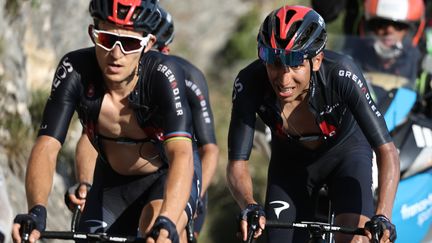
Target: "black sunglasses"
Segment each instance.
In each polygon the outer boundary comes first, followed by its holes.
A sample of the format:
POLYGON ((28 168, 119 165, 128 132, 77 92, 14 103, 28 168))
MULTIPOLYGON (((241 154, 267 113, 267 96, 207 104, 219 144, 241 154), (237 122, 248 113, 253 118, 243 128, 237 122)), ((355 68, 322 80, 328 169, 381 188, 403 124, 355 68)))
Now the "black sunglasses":
POLYGON ((373 18, 367 22, 367 27, 371 30, 375 31, 381 29, 389 27, 387 26, 391 26, 393 27, 397 30, 399 31, 408 29, 410 27, 409 24, 403 22, 395 21, 387 19, 381 18, 373 18))

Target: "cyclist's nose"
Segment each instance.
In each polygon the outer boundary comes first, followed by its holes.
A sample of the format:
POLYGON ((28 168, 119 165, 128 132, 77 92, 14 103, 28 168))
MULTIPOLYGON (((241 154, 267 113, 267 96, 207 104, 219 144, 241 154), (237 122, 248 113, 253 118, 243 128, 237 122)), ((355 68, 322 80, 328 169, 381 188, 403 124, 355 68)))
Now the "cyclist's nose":
POLYGON ((114 57, 119 57, 125 54, 122 51, 121 44, 118 42, 117 41, 114 45, 114 47, 110 52, 110 54, 114 57))

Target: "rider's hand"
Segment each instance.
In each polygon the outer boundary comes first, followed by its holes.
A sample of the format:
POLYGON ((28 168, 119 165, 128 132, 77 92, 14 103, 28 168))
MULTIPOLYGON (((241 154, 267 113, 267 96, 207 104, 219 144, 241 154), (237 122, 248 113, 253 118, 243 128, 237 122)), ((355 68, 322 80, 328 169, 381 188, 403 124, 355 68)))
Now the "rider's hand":
POLYGON ((87 195, 91 188, 91 184, 86 182, 82 182, 74 185, 70 187, 69 188, 66 192, 64 196, 65 203, 69 210, 73 211, 76 206, 79 205, 81 210, 83 211, 86 200, 87 195))
POLYGON ((372 217, 370 221, 369 221, 365 224, 366 236, 371 240, 373 235, 377 235, 379 240, 380 239, 379 243, 393 242, 395 241, 397 237, 395 225, 391 223, 389 219, 383 215, 376 215, 372 217))
POLYGON ((168 218, 164 216, 158 216, 155 222, 148 238, 147 239, 147 243, 179 243, 179 237, 175 224, 168 218))
POLYGON ((12 231, 12 238, 15 243, 21 243, 22 239, 21 235, 32 243, 36 242, 36 240, 40 238, 40 232, 44 232, 46 225, 47 212, 45 207, 41 205, 37 205, 30 209, 28 214, 19 214, 15 217, 13 226, 12 231))
POLYGON ((242 210, 239 216, 240 222, 240 231, 241 237, 243 241, 246 241, 248 237, 248 232, 252 227, 256 228, 253 230, 255 231, 253 237, 257 238, 262 235, 263 229, 264 231, 266 221, 265 216, 264 208, 261 205, 257 204, 249 204, 246 208, 242 210), (255 217, 258 217, 258 221, 256 223, 255 217))

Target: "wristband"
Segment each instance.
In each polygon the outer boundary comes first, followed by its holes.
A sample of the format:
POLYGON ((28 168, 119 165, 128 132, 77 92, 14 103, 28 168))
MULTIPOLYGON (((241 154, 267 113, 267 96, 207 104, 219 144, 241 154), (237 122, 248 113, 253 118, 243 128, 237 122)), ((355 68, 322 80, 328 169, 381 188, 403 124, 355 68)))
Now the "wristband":
POLYGON ((175 224, 168 218, 164 216, 158 216, 153 226, 150 236, 156 241, 159 235, 161 229, 163 229, 167 230, 169 234, 168 237, 171 241, 173 243, 179 243, 179 239, 178 232, 177 232, 175 224))

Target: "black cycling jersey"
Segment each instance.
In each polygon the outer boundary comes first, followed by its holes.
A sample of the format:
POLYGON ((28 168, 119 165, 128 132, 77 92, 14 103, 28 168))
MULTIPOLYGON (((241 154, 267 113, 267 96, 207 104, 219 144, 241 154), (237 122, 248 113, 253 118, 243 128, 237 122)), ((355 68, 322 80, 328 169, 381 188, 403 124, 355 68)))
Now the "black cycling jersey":
POLYGON ((216 144, 216 139, 214 129, 214 123, 213 114, 211 109, 208 88, 207 82, 205 76, 198 68, 188 61, 181 57, 173 55, 169 56, 176 61, 183 69, 185 71, 186 93, 189 104, 192 114, 194 133, 198 146, 200 146, 211 143, 216 144))
MULTIPOLYGON (((155 141, 166 141, 172 138, 192 139, 192 124, 189 105, 185 95, 186 89, 184 73, 183 69, 167 56, 154 51, 144 53, 141 58, 138 72, 140 76, 136 86, 129 96, 129 104, 135 111, 139 124, 149 137, 155 141)), ((70 121, 75 109, 78 113, 79 117, 90 140, 98 151, 102 152, 98 142, 97 122, 103 99, 106 90, 101 72, 96 59, 95 48, 85 48, 68 53, 62 59, 55 73, 51 94, 45 108, 39 134, 54 137, 63 144, 70 121)))
MULTIPOLYGON (((383 116, 377 108, 370 95, 363 75, 350 58, 341 55, 331 51, 324 51, 324 59, 319 71, 313 73, 309 93, 309 109, 313 114, 322 134, 325 143, 320 149, 330 148, 345 141, 349 136, 353 135, 358 128, 357 123, 373 148, 391 141, 383 116)), ((269 81, 264 63, 260 60, 256 60, 240 72, 235 80, 233 94, 233 104, 228 141, 230 160, 248 160, 251 152, 256 114, 269 126, 272 132, 273 145, 290 139, 283 127, 283 121, 281 117, 281 107, 269 81)), ((274 148, 282 146, 271 146, 274 148)))

